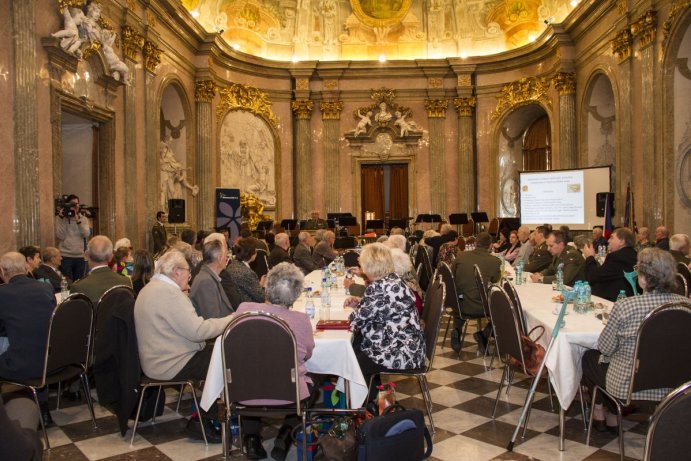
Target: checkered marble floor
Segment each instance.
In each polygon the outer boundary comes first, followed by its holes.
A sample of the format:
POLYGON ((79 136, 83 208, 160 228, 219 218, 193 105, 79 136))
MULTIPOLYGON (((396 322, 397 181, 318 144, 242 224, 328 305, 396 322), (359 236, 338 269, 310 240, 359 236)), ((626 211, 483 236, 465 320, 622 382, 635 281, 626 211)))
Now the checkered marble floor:
MULTIPOLYGON (((558 412, 552 412, 544 381, 538 388, 525 439, 518 439, 513 452, 507 452, 506 448, 515 426, 531 381, 517 376, 508 395, 502 393, 495 421, 490 417, 501 371, 495 359, 493 368, 488 370, 489 360, 479 355, 469 332, 459 358, 447 343, 444 349, 438 346, 433 371, 428 375, 434 406, 433 418, 437 429, 434 439, 433 460, 447 461, 464 459, 476 461, 493 460, 618 460, 618 441, 615 435, 593 431, 591 446, 587 448, 578 401, 568 410, 566 428, 566 451, 558 452, 558 412)), ((188 439, 184 433, 186 418, 190 413, 190 400, 184 400, 178 415, 175 411, 177 391, 169 389, 165 412, 154 424, 146 423, 139 427, 134 445, 130 447, 131 428, 124 439, 119 435, 116 418, 106 409, 96 406, 98 429, 93 428, 86 405, 82 403, 64 402, 60 410, 55 410, 55 400, 51 398, 52 415, 57 424, 48 431, 53 449, 45 452, 44 460, 176 460, 185 461, 221 459, 221 444, 205 446, 203 442, 188 439)), ((624 422, 627 459, 642 459, 647 424, 643 416, 630 415, 624 422)), ((415 380, 404 379, 397 383, 397 396, 403 407, 424 410, 424 405, 415 380)), ((265 449, 270 453, 280 420, 266 426, 263 433, 265 449)), ((287 459, 292 461, 297 458, 296 448, 292 447, 287 459)))

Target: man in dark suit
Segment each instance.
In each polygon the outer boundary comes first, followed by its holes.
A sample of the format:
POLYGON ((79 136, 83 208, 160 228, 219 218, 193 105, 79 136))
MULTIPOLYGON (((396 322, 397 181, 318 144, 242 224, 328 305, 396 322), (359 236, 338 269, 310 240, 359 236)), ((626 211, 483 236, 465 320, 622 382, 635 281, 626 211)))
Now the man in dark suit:
POLYGON ((95 307, 103 294, 109 289, 115 286, 120 285, 132 286, 130 278, 114 272, 108 267, 108 263, 112 260, 113 252, 113 245, 111 241, 108 237, 101 235, 97 235, 88 242, 86 254, 90 271, 86 277, 73 284, 71 291, 77 293, 83 293, 89 298, 95 307))
POLYGON ((624 277, 624 272, 631 272, 637 261, 637 253, 634 248, 635 240, 633 232, 627 228, 619 228, 614 230, 608 242, 609 252, 603 264, 599 265, 595 257, 597 253, 593 245, 586 245, 583 249, 583 254, 585 258, 585 276, 592 288, 592 294, 612 301, 616 300, 620 290, 625 290, 628 297, 634 294, 631 286, 624 277))
POLYGON ((156 222, 152 228, 153 246, 153 254, 157 254, 164 250, 166 246, 167 240, 167 232, 164 223, 167 222, 167 214, 163 211, 158 211, 156 215, 156 222))
POLYGON ((602 226, 594 226, 592 230, 592 244, 596 252, 602 246, 608 247, 608 241, 603 235, 603 230, 602 226))
MULTIPOLYGON (((7 379, 23 380, 39 378, 43 371, 43 362, 50 319, 56 305, 56 299, 52 289, 48 284, 37 281, 27 276, 27 266, 25 257, 17 252, 8 252, 0 257, 0 275, 5 283, 0 286, 0 336, 6 337, 9 345, 6 351, 0 353, 0 377, 7 379)), ((49 426, 52 422, 48 408, 48 398, 47 391, 39 392, 39 401, 44 422, 49 426)))
POLYGON ((63 276, 59 269, 62 257, 59 249, 54 247, 46 247, 42 254, 43 262, 39 267, 34 270, 34 276, 37 280, 48 283, 51 285, 55 293, 59 293, 61 290, 61 283, 63 279, 63 276))
POLYGON ((292 259, 288 253, 288 249, 290 245, 290 241, 289 236, 285 233, 280 233, 275 236, 274 246, 270 253, 268 259, 268 264, 270 269, 282 262, 287 262, 292 263, 292 259))
POLYGON ((538 226, 533 233, 533 237, 535 241, 534 250, 524 267, 524 271, 527 272, 534 273, 539 272, 547 268, 550 264, 552 260, 552 254, 548 251, 546 239, 548 232, 544 226, 538 226))
POLYGON ((311 248, 314 242, 313 236, 307 232, 299 232, 298 239, 299 243, 295 248, 293 255, 294 263, 302 270, 304 274, 308 274, 318 268, 313 259, 312 260, 311 248))
POLYGON ((193 281, 190 293, 190 298, 198 315, 205 319, 226 317, 234 311, 221 283, 220 273, 225 270, 228 260, 228 250, 225 241, 214 239, 204 244, 203 251, 203 264, 199 272, 193 281))
POLYGON ((664 226, 660 226, 656 228, 655 233, 656 242, 655 247, 668 251, 670 250, 669 243, 669 233, 668 229, 664 226))

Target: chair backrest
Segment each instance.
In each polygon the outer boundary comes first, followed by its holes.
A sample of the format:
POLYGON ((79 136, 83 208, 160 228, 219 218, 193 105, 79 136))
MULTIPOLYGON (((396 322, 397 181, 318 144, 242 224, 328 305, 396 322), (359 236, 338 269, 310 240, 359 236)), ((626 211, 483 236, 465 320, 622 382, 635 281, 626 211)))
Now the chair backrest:
POLYGON ((45 382, 46 376, 55 371, 71 365, 82 366, 85 370, 90 357, 91 337, 93 325, 93 309, 92 304, 88 297, 80 293, 74 293, 55 307, 50 320, 48 334, 43 376, 43 382, 45 382))
POLYGON ((691 269, 685 264, 681 262, 680 261, 677 265, 677 269, 678 273, 682 275, 684 278, 686 282, 687 290, 687 294, 690 288, 691 290, 691 269))
POLYGON ((360 252, 353 249, 348 249, 343 254, 343 259, 345 267, 360 267, 359 260, 360 252))
POLYGON ((673 292, 682 296, 688 297, 689 292, 688 289, 689 288, 687 282, 685 278, 682 274, 678 273, 677 273, 675 277, 676 279, 676 288, 673 292))
POLYGON ((499 226, 500 222, 498 218, 494 217, 490 222, 488 228, 488 233, 496 237, 499 231, 499 226))
POLYGON ((654 309, 644 318, 638 329, 628 396, 627 400, 630 402, 632 393, 650 389, 667 388, 675 388, 683 383, 691 380, 691 343, 688 339, 688 335, 691 330, 691 302, 670 302, 654 309))
POLYGON ((424 334, 426 345, 427 367, 428 371, 431 370, 433 360, 435 355, 435 351, 440 328, 442 315, 444 310, 445 288, 445 284, 440 275, 436 275, 431 282, 428 288, 425 298, 422 317, 424 321, 424 334))
POLYGON ((227 326, 222 336, 222 358, 224 373, 226 403, 233 403, 259 399, 281 400, 294 403, 300 408, 297 349, 295 337, 287 323, 275 315, 259 311, 252 311, 235 316, 227 326))
POLYGON ((260 278, 268 273, 268 256, 265 250, 258 248, 256 251, 257 255, 255 259, 250 266, 257 275, 260 278))
POLYGON ((474 265, 474 276, 476 285, 478 289, 481 301, 484 309, 485 315, 489 317, 488 294, 488 285, 487 285, 480 269, 478 265, 474 265))
POLYGON ((691 380, 671 392, 658 406, 651 418, 646 441, 643 461, 666 461, 679 458, 682 453, 691 453, 691 437, 689 437, 689 429, 691 425, 691 380))
POLYGON ((426 246, 420 245, 416 254, 415 267, 417 271, 419 280, 420 287, 426 292, 433 276, 433 271, 429 253, 426 246))
POLYGON ((461 315, 458 293, 456 288, 454 276, 448 264, 441 261, 437 269, 437 273, 441 278, 445 287, 444 307, 453 309, 458 315, 461 315))
MULTIPOLYGON (((520 321, 507 293, 500 287, 495 285, 490 289, 489 298, 489 309, 495 336, 496 345, 499 355, 505 363, 511 356, 523 364, 524 360, 520 337, 521 331, 520 321)), ((523 373, 530 375, 524 368, 523 373)))
POLYGON ((122 303, 130 303, 134 306, 134 292, 128 285, 117 285, 107 290, 100 298, 94 310, 94 326, 92 336, 91 358, 90 363, 94 363, 94 356, 96 352, 96 344, 99 331, 103 329, 104 322, 108 317, 111 310, 122 303))
POLYGON ((515 309, 519 319, 519 324, 521 328, 521 334, 527 335, 528 330, 527 323, 520 299, 512 283, 507 279, 505 279, 502 284, 502 287, 506 293, 512 303, 514 309, 515 309))
POLYGON ((461 228, 461 235, 464 237, 469 237, 473 235, 474 233, 474 222, 471 218, 470 220, 469 218, 468 223, 462 225, 461 228))
POLYGON ((459 236, 458 238, 458 242, 457 244, 459 251, 464 251, 465 249, 466 240, 465 239, 463 236, 459 236))

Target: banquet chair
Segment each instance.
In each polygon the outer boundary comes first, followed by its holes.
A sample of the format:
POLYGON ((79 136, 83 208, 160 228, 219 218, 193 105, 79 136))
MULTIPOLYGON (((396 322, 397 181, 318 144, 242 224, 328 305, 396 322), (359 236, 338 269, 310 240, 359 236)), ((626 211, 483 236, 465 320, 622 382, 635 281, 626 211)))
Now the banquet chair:
MULTIPOLYGON (((474 222, 471 218, 470 220, 469 218, 468 223, 462 225, 461 228, 461 236, 466 237, 464 238, 470 237, 474 234, 475 228, 474 222)), ((474 238, 473 241, 474 243, 474 238)))
POLYGON ((490 221, 487 232, 495 238, 496 238, 499 232, 499 226, 500 222, 499 218, 495 217, 490 221))
POLYGON ((359 260, 360 252, 354 249, 348 249, 343 254, 343 259, 345 267, 360 267, 359 260))
POLYGON ((689 293, 689 288, 687 282, 685 278, 682 274, 678 273, 675 275, 676 283, 676 288, 673 292, 682 296, 688 297, 689 293))
POLYGON ((426 292, 433 276, 433 272, 430 255, 426 247, 419 244, 417 252, 414 266, 419 278, 419 284, 422 290, 426 292))
POLYGON ((424 320, 424 334, 426 350, 426 365, 419 369, 403 370, 388 370, 379 372, 372 375, 368 384, 368 389, 372 387, 373 378, 377 375, 389 375, 413 377, 417 379, 426 407, 432 435, 435 435, 435 428, 432 416, 433 404, 428 381, 427 380, 427 374, 432 371, 432 366, 435 355, 436 346, 441 324, 441 318, 444 310, 445 288, 445 284, 441 277, 437 275, 430 284, 424 303, 422 320, 424 320))
POLYGON ((255 259, 250 265, 252 269, 257 275, 260 280, 263 275, 266 275, 268 272, 268 256, 265 250, 259 248, 255 250, 257 255, 255 259))
POLYGON ((103 293, 94 308, 94 316, 93 329, 91 337, 92 342, 91 347, 91 355, 89 365, 93 365, 95 358, 95 349, 96 339, 103 326, 103 321, 107 316, 107 312, 111 310, 113 307, 134 297, 132 288, 126 285, 116 285, 103 293))
MULTIPOLYGON (((43 358, 43 371, 41 376, 34 379, 24 380, 12 380, 0 376, 0 383, 7 383, 30 389, 36 405, 40 408, 37 394, 37 390, 49 385, 74 378, 79 377, 83 386, 89 411, 94 428, 97 427, 86 370, 90 358, 91 336, 93 320, 93 310, 91 301, 83 294, 76 293, 71 295, 55 307, 49 322, 45 354, 43 358)), ((50 450, 50 444, 44 422, 40 417, 41 428, 46 442, 46 448, 50 450)))
POLYGON ((690 291, 691 289, 691 270, 688 266, 681 262, 680 261, 677 265, 677 269, 678 273, 682 275, 684 278, 686 282, 687 290, 687 294, 689 289, 690 291))
POLYGON ((678 458, 681 453, 691 453, 691 439, 688 435, 691 429, 691 380, 674 390, 659 404, 650 420, 645 447, 643 461, 666 461, 678 458))
MULTIPOLYGON (((222 334, 222 359, 224 374, 224 400, 228 413, 238 414, 240 425, 240 450, 244 452, 241 420, 242 416, 273 416, 295 414, 302 418, 303 428, 306 422, 307 408, 300 398, 300 386, 298 376, 298 354, 295 336, 286 322, 272 314, 259 311, 253 311, 234 316, 222 334), (254 406, 242 404, 242 402, 258 399, 267 399, 291 402, 285 405, 268 405, 254 406)), ((223 428, 223 455, 227 456, 227 440, 230 418, 226 418, 223 428)), ((306 453, 306 437, 303 437, 303 453, 306 453)))
POLYGON ((441 277, 445 285, 446 290, 445 301, 445 317, 447 321, 442 347, 443 348, 448 335, 448 332, 453 321, 453 312, 455 311, 464 322, 460 339, 462 345, 467 331, 467 323, 472 320, 477 320, 478 324, 478 331, 480 328, 481 319, 485 318, 484 314, 479 315, 462 312, 459 295, 456 288, 454 276, 450 268, 446 263, 442 262, 438 267, 437 272, 441 277))
MULTIPOLYGON (((474 277, 475 281, 480 297, 484 312, 484 317, 489 319, 490 315, 488 297, 488 292, 489 286, 486 282, 478 265, 474 265, 474 277)), ((485 348, 483 357, 486 358, 489 347, 485 348)), ((494 356, 493 355, 489 365, 490 369, 491 368, 494 356)))
MULTIPOLYGON (((686 382, 691 380, 691 363, 688 359, 691 355, 691 341, 688 341, 688 333, 691 329, 691 302, 672 302, 661 305, 649 312, 638 327, 634 355, 631 363, 636 364, 631 369, 628 392, 624 399, 616 398, 605 389, 596 385, 593 390, 592 401, 593 408, 600 391, 616 405, 619 431, 620 460, 624 461, 624 444, 622 422, 622 408, 628 406, 634 401, 633 394, 641 391, 665 388, 675 388, 686 382)), ((590 413, 586 445, 589 445, 594 412, 590 413)))

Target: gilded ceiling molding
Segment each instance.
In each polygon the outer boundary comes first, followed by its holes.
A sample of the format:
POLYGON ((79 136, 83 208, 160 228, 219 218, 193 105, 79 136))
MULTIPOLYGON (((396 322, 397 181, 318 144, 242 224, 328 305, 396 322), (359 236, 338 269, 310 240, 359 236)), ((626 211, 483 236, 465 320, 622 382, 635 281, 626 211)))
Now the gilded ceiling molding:
POLYGON ((448 100, 444 99, 425 99, 424 104, 429 118, 445 118, 448 106, 448 100))
POLYGON ((81 9, 86 4, 86 0, 58 0, 58 7, 61 14, 63 14, 65 8, 77 8, 81 9))
POLYGON ((548 94, 550 83, 545 78, 533 77, 528 77, 504 85, 497 98, 498 99, 496 108, 491 114, 491 119, 495 120, 503 113, 507 111, 530 102, 543 102, 546 106, 551 107, 551 101, 548 94))
POLYGON ((340 115, 344 105, 343 101, 337 100, 332 101, 320 101, 320 110, 322 113, 322 120, 340 120, 340 115))
POLYGON ((138 60, 137 55, 143 48, 145 40, 142 34, 141 34, 129 25, 123 25, 121 32, 123 51, 126 57, 131 60, 137 62, 138 60))
POLYGON ((412 0, 401 0, 397 2, 387 1, 372 1, 350 0, 354 15, 364 24, 370 27, 378 28, 398 25, 406 16, 411 6, 412 0))
POLYGON ((559 72, 551 79, 560 96, 571 94, 575 94, 576 90, 576 86, 575 73, 569 72, 559 72))
POLYGON ((143 50, 145 69, 153 74, 161 61, 161 56, 162 50, 156 46, 153 42, 147 40, 144 44, 143 50))
POLYGON ((219 93, 221 101, 217 109, 217 116, 220 121, 230 110, 245 110, 264 118, 271 123, 274 127, 278 127, 278 121, 271 109, 272 102, 268 99, 268 94, 254 87, 236 83, 227 88, 219 89, 219 93))
POLYGON ((136 0, 127 0, 127 6, 130 10, 134 10, 136 6, 136 0))
POLYGON ((621 15, 625 14, 626 13, 628 4, 628 0, 619 0, 617 3, 618 11, 621 15))
POLYGON ((296 80, 296 89, 299 90, 309 90, 309 79, 305 78, 299 78, 297 79, 296 80))
POLYGON ((656 36, 657 26, 657 16, 656 11, 651 9, 647 11, 644 15, 635 22, 631 24, 630 29, 633 38, 639 40, 640 47, 643 48, 651 44, 654 40, 656 36))
POLYGON ((387 103, 388 105, 392 105, 396 97, 396 93, 395 90, 386 88, 387 87, 382 87, 376 90, 371 88, 372 94, 371 92, 370 98, 377 103, 377 105, 383 102, 387 103))
POLYGON ((216 86, 213 80, 202 80, 195 82, 195 100, 198 102, 205 102, 209 103, 213 101, 216 93, 216 86))
POLYGON ((460 97, 454 99, 453 102, 459 116, 464 117, 472 117, 476 106, 476 97, 460 97))
POLYGON ((612 48, 612 52, 619 58, 620 62, 622 62, 630 57, 632 48, 633 38, 629 29, 630 28, 625 28, 617 34, 611 42, 612 48))
POLYGON ((147 21, 147 25, 150 27, 155 28, 157 23, 156 16, 151 11, 147 11, 146 15, 147 21))
POLYGON ((314 106, 314 102, 308 99, 301 99, 299 100, 295 100, 291 102, 291 108, 293 112, 297 115, 298 120, 309 120, 314 106))
POLYGON ((676 0, 673 4, 668 17, 663 24, 662 29, 663 34, 663 38, 662 42, 664 48, 667 46, 672 27, 675 21, 677 16, 691 5, 691 0, 676 0))
POLYGON ((428 78, 428 87, 432 89, 441 88, 443 88, 443 79, 438 77, 433 77, 435 78, 428 78))

